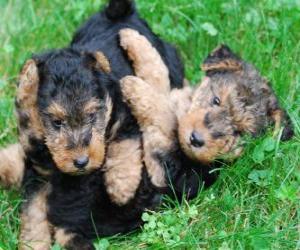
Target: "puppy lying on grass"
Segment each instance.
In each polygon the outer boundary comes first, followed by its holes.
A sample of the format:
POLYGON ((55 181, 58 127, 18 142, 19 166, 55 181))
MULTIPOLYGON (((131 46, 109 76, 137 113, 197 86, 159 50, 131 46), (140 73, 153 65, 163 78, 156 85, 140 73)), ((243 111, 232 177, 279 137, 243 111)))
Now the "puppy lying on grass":
POLYGON ((56 49, 35 56, 27 61, 21 71, 16 101, 20 145, 14 145, 3 152, 0 165, 0 181, 8 185, 23 183, 22 187, 24 202, 21 209, 21 222, 20 249, 49 249, 53 240, 70 249, 93 249, 91 240, 99 235, 109 235, 130 231, 140 225, 143 211, 159 203, 160 195, 154 188, 142 163, 142 150, 140 146, 141 135, 137 122, 130 112, 129 108, 122 100, 119 83, 121 77, 134 73, 125 54, 119 46, 118 31, 122 28, 129 26, 138 30, 150 39, 159 52, 170 71, 173 86, 181 87, 183 80, 183 67, 175 49, 169 44, 163 41, 153 33, 145 21, 140 18, 133 0, 110 0, 107 6, 92 17, 75 33, 72 42, 66 48, 56 49), (10 157, 14 151, 16 163, 10 157))
POLYGON ((285 111, 280 108, 278 101, 266 79, 250 64, 242 60, 230 50, 227 46, 223 45, 214 50, 205 60, 201 68, 207 73, 201 84, 196 86, 170 90, 169 85, 168 72, 157 52, 145 38, 133 30, 125 29, 120 32, 122 46, 127 52, 133 63, 137 76, 127 76, 121 80, 122 92, 125 100, 129 105, 141 128, 143 135, 144 161, 149 170, 161 168, 163 172, 164 167, 176 163, 182 168, 192 162, 210 164, 219 157, 229 156, 233 159, 239 156, 243 150, 239 142, 241 135, 248 134, 258 137, 270 124, 275 124, 275 134, 283 127, 280 135, 282 140, 289 140, 293 135, 293 128, 290 120, 285 111), (181 158, 177 153, 182 150, 186 158, 181 158))

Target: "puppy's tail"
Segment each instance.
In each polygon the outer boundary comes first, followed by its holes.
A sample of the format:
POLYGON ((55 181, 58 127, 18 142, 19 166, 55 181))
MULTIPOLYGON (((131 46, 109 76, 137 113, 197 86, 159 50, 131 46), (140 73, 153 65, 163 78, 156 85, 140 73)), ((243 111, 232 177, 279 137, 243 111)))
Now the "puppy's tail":
POLYGON ((134 5, 133 0, 110 0, 107 7, 106 6, 105 12, 108 18, 112 20, 116 20, 124 18, 130 15, 134 12, 135 8, 134 5))

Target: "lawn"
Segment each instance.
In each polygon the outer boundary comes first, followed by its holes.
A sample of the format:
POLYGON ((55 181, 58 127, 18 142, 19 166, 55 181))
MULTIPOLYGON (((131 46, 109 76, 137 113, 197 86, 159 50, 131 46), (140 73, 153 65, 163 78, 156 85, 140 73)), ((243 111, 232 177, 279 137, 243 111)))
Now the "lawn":
MULTIPOLYGON (((137 4, 142 16, 146 19, 157 34, 176 45, 180 51, 186 66, 186 77, 195 83, 203 76, 199 69, 200 63, 209 52, 220 43, 226 43, 244 58, 256 65, 271 82, 283 105, 293 119, 296 135, 294 139, 285 143, 272 138, 270 133, 263 138, 250 139, 243 156, 234 163, 219 170, 220 177, 215 185, 207 190, 202 190, 197 198, 191 201, 175 202, 175 206, 167 200, 158 213, 145 213, 143 217, 146 223, 142 230, 129 235, 100 239, 95 243, 98 249, 135 249, 139 248, 162 249, 300 249, 300 78, 300 0, 262 0, 258 1, 234 0, 138 0, 137 4)), ((48 49, 67 45, 76 27, 91 14, 97 11, 104 0, 0 0, 0 147, 16 141, 16 124, 13 105, 17 76, 21 66, 31 54, 48 49)), ((18 241, 20 196, 17 191, 7 191, 0 188, 0 249, 6 250, 17 249, 18 241)), ((52 249, 60 249, 58 245, 52 249)))

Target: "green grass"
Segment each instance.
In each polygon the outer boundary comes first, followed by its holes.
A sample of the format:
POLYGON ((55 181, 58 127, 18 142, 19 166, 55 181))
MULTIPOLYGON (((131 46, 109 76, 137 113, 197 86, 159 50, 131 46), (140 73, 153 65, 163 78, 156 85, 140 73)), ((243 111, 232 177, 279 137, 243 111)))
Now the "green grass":
MULTIPOLYGON (((262 0, 258 1, 234 0, 221 1, 217 0, 138 0, 137 4, 142 16, 148 21, 155 32, 178 47, 186 64, 186 77, 196 83, 202 75, 199 69, 199 65, 208 52, 221 43, 227 43, 237 52, 257 66, 272 82, 274 90, 280 97, 282 105, 286 107, 295 124, 296 136, 291 142, 282 143, 267 136, 256 140, 250 140, 243 156, 236 162, 220 171, 220 178, 212 188, 200 192, 198 198, 188 203, 184 202, 170 206, 171 202, 167 202, 158 213, 146 213, 143 218, 147 222, 143 230, 124 236, 117 236, 99 240, 96 246, 100 249, 134 249, 138 248, 161 249, 300 249, 300 120, 299 116, 300 98, 300 2, 296 0, 262 0)), ((76 27, 91 14, 98 10, 102 0, 50 0, 0 0, 0 146, 16 141, 16 124, 13 112, 13 102, 16 78, 22 64, 32 53, 68 44, 76 27)), ((17 191, 0 190, 0 249, 16 249, 18 243, 19 213, 20 198, 17 191)))

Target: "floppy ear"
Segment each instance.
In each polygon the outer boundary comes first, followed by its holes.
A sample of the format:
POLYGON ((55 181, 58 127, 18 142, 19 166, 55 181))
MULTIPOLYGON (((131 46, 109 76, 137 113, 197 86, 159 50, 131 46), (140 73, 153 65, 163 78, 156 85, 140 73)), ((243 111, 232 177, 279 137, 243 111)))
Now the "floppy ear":
POLYGON ((28 59, 30 60, 27 60, 22 69, 19 78, 19 85, 17 91, 17 101, 23 108, 27 108, 32 106, 36 104, 37 95, 39 84, 39 77, 38 70, 36 62, 32 59, 28 59))
POLYGON ((29 135, 33 136, 38 139, 43 138, 44 130, 40 117, 38 110, 37 103, 37 99, 39 87, 39 74, 36 60, 30 59, 27 60, 22 69, 19 78, 19 84, 17 90, 16 103, 16 109, 18 117, 18 123, 20 132, 19 135, 19 140, 22 146, 25 148, 29 147, 29 135))
POLYGON ((201 67, 201 69, 205 72, 207 76, 210 76, 216 73, 230 72, 239 71, 242 69, 242 62, 240 58, 232 52, 230 48, 229 47, 225 45, 221 45, 214 50, 204 61, 201 67))
POLYGON ((100 70, 106 73, 110 73, 111 71, 109 60, 107 58, 101 51, 95 51, 97 52, 88 53, 86 54, 88 62, 88 65, 92 67, 97 70, 100 70))

